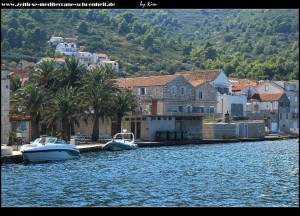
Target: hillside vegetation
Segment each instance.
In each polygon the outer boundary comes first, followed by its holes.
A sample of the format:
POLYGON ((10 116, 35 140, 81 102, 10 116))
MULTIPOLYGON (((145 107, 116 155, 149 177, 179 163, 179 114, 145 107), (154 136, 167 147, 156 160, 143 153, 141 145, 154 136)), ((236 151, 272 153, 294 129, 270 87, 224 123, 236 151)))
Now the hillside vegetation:
POLYGON ((126 73, 134 76, 137 71, 156 71, 162 74, 172 74, 177 71, 197 69, 212 69, 221 68, 230 77, 284 80, 299 80, 299 11, 292 9, 263 9, 253 10, 247 9, 231 10, 227 9, 219 10, 214 9, 144 10, 94 10, 90 9, 34 10, 8 10, 1 10, 1 62, 11 67, 15 66, 22 60, 37 62, 41 57, 55 57, 54 50, 47 46, 47 42, 51 36, 76 37, 82 51, 106 53, 111 60, 116 60, 120 65, 120 75, 126 73))

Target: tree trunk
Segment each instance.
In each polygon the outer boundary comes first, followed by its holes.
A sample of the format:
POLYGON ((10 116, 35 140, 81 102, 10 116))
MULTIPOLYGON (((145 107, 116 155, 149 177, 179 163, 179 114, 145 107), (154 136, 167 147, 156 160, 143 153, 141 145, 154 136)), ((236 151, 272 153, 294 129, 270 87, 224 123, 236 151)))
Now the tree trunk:
POLYGON ((40 137, 40 130, 38 129, 40 129, 39 125, 40 121, 40 117, 39 113, 36 117, 35 123, 36 125, 36 138, 40 137))
POLYGON ((36 116, 37 118, 36 114, 31 114, 31 118, 30 122, 31 128, 31 132, 30 130, 31 134, 30 139, 32 140, 36 140, 34 139, 38 138, 37 136, 37 132, 38 128, 36 122, 36 116))
POLYGON ((93 122, 93 128, 92 137, 92 141, 98 141, 99 135, 99 118, 98 114, 95 114, 93 122))
POLYGON ((70 139, 70 126, 69 119, 63 118, 62 121, 62 139, 66 141, 69 141, 70 139))
POLYGON ((123 131, 121 131, 122 127, 121 129, 122 122, 122 119, 123 115, 121 114, 117 114, 117 132, 119 133, 123 131))
POLYGON ((72 120, 71 118, 71 126, 70 124, 71 130, 71 135, 75 135, 74 122, 73 118, 72 120))

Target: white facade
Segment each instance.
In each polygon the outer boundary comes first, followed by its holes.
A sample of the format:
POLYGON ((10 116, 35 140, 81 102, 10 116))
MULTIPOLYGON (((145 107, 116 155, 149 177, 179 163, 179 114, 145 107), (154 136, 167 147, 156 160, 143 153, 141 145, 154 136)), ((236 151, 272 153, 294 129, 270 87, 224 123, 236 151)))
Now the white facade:
POLYGON ((239 94, 237 93, 245 95, 249 98, 251 98, 254 94, 258 94, 259 92, 252 86, 248 86, 246 87, 245 87, 239 91, 236 91, 235 94, 239 94))
POLYGON ((232 85, 223 71, 221 71, 221 72, 211 83, 222 95, 223 91, 225 93, 231 92, 232 90, 232 85), (220 91, 221 89, 221 93, 220 91))
POLYGON ((1 66, 1 144, 5 144, 7 140, 7 137, 4 135, 11 129, 11 125, 9 119, 10 99, 9 95, 10 91, 10 76, 9 78, 10 72, 4 68, 2 70, 2 64, 1 66))
POLYGON ((223 117, 223 115, 228 112, 231 116, 246 116, 247 104, 247 96, 245 95, 233 95, 232 92, 232 85, 223 71, 221 71, 221 72, 211 83, 217 90, 218 91, 217 98, 218 103, 217 104, 217 113, 221 113, 223 117))
POLYGON ((92 64, 96 62, 94 62, 94 57, 92 53, 88 52, 77 52, 75 55, 75 57, 79 58, 79 61, 86 67, 87 67, 92 64))
POLYGON ((218 113, 222 113, 222 116, 228 112, 230 115, 231 116, 246 116, 247 104, 247 96, 245 95, 231 95, 223 94, 223 95, 218 93, 217 97, 218 99, 217 107, 217 111, 218 113), (235 106, 239 106, 240 108, 240 110, 233 110, 235 106))
POLYGON ((104 60, 105 61, 110 61, 110 60, 106 54, 98 53, 93 53, 93 63, 99 63, 99 62, 104 60))
MULTIPOLYGON (((290 130, 293 131, 299 131, 299 83, 286 82, 274 81, 263 81, 255 87, 259 93, 284 93, 286 94, 290 101, 290 114, 289 112, 290 130)), ((277 108, 278 110, 278 104, 277 106, 276 110, 277 108)))
POLYGON ((64 41, 63 37, 52 36, 50 39, 50 43, 54 46, 55 46, 60 43, 64 42, 64 41))
POLYGON ((77 51, 77 47, 75 43, 59 43, 56 48, 56 51, 60 52, 63 56, 75 56, 75 55, 77 51))
POLYGON ((119 71, 119 64, 118 63, 114 61, 110 61, 104 60, 105 61, 100 61, 100 65, 105 66, 109 66, 113 67, 116 71, 119 71))

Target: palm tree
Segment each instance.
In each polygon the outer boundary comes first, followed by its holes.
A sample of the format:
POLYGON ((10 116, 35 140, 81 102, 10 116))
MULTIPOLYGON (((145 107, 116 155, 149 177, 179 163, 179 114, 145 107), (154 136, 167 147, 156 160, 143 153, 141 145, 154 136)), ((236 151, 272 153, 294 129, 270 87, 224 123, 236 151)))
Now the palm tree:
POLYGON ((66 65, 59 69, 62 70, 63 78, 63 80, 61 80, 65 85, 69 85, 74 87, 78 87, 80 84, 79 79, 80 81, 85 72, 87 71, 82 63, 80 63, 79 59, 74 57, 68 57, 65 59, 66 65))
POLYGON ((72 117, 74 119, 81 115, 80 114, 82 109, 80 96, 79 96, 77 88, 68 85, 58 90, 58 92, 52 98, 47 105, 47 107, 44 115, 44 119, 48 124, 49 125, 57 121, 58 120, 60 120, 62 124, 62 138, 65 140, 69 140, 71 136, 70 126, 72 117))
MULTIPOLYGON (((79 59, 74 57, 68 57, 65 59, 66 65, 58 69, 61 71, 60 75, 61 79, 59 79, 60 83, 60 85, 68 85, 74 87, 79 87, 80 85, 80 81, 82 78, 82 77, 86 72, 87 71, 82 63, 80 63, 79 59)), ((75 132, 74 128, 74 124, 79 122, 76 122, 76 119, 72 118, 70 119, 71 127, 71 134, 74 134, 75 132)))
POLYGON ((114 99, 113 107, 114 112, 117 116, 117 131, 120 132, 121 132, 121 125, 122 117, 126 114, 135 110, 137 106, 134 95, 128 90, 125 90, 125 91, 118 93, 115 94, 113 99, 114 99))
POLYGON ((32 73, 30 79, 29 77, 29 81, 36 84, 37 86, 49 89, 55 90, 57 86, 55 84, 55 80, 57 76, 57 68, 54 67, 54 60, 43 60, 43 61, 36 65, 35 69, 32 73))
POLYGON ((39 137, 39 124, 41 116, 41 112, 42 112, 47 100, 48 96, 47 92, 42 88, 40 88, 31 83, 28 83, 22 87, 18 90, 17 90, 15 94, 12 95, 12 101, 11 99, 12 109, 14 109, 20 105, 24 107, 27 115, 28 113, 31 117, 31 140, 35 139, 35 138, 39 137))
POLYGON ((10 91, 13 92, 14 92, 20 88, 21 88, 22 84, 21 79, 20 81, 20 77, 14 77, 10 79, 10 91))
POLYGON ((109 114, 111 112, 111 108, 113 103, 113 94, 118 91, 114 78, 116 78, 114 73, 114 69, 110 67, 98 67, 93 69, 92 69, 83 77, 82 84, 83 84, 82 88, 82 92, 84 100, 85 106, 91 109, 92 111, 93 124, 92 141, 97 141, 99 133, 99 118, 109 114))

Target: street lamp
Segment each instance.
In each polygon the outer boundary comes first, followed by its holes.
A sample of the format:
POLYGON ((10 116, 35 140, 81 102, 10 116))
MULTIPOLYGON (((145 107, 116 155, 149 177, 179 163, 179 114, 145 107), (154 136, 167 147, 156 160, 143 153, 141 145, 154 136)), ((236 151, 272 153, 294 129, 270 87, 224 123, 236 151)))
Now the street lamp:
POLYGON ((17 109, 19 110, 17 111, 21 113, 23 108, 22 105, 19 105, 17 109))
MULTIPOLYGON (((17 152, 18 150, 18 146, 19 144, 22 145, 22 138, 20 136, 17 136, 17 152)), ((18 109, 18 112, 22 113, 23 106, 21 105, 19 105, 17 109, 18 109)), ((18 133, 16 134, 18 135, 18 133)))

